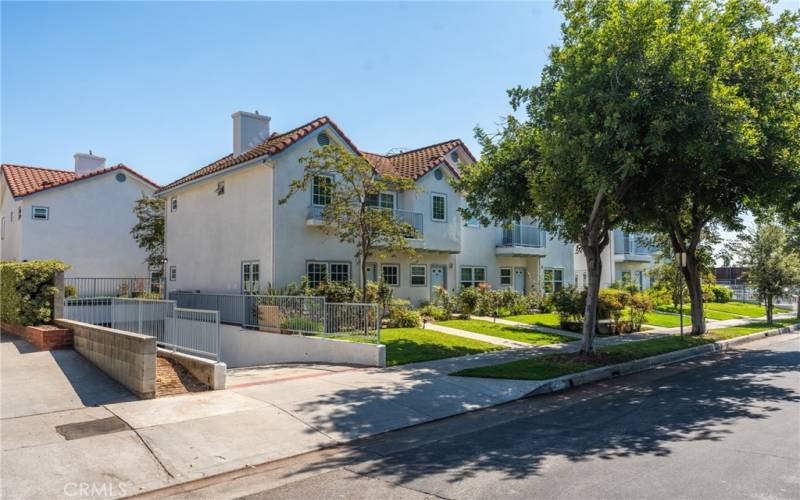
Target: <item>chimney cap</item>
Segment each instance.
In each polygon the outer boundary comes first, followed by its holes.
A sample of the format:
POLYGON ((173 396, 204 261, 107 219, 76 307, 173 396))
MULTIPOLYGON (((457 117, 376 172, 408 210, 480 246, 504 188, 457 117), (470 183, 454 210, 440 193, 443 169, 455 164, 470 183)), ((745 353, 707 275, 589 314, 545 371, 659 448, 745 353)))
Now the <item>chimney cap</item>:
POLYGON ((236 118, 240 116, 251 118, 264 121, 270 121, 272 117, 265 115, 261 115, 257 110, 253 113, 244 111, 238 111, 232 114, 232 118, 236 118))

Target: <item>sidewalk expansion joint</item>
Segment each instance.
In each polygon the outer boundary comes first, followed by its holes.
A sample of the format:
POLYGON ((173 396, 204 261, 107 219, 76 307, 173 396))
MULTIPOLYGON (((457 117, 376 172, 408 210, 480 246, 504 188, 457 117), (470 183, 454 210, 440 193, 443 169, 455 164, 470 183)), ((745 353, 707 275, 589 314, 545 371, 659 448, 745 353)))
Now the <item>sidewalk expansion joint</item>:
POLYGON ((168 476, 172 479, 176 477, 166 466, 151 447, 141 435, 137 429, 132 426, 120 416, 104 405, 103 407, 113 415, 118 418, 131 428, 129 429, 133 431, 150 454, 168 476))

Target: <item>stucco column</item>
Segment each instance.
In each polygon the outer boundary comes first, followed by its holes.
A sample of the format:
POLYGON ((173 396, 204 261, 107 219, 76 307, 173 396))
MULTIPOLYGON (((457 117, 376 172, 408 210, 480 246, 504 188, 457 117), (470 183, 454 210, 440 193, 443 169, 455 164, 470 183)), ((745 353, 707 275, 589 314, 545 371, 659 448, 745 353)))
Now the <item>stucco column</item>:
POLYGON ((62 319, 64 316, 64 301, 65 297, 64 272, 60 271, 54 274, 54 285, 56 289, 53 299, 53 319, 62 319))

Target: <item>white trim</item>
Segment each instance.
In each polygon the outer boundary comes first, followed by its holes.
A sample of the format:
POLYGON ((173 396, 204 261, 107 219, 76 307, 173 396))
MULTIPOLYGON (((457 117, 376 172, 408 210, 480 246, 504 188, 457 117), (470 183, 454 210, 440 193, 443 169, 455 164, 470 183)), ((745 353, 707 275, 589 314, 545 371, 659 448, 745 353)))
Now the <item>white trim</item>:
POLYGON ((501 288, 513 288, 513 267, 503 266, 498 268, 498 283, 501 288), (507 284, 505 284, 501 281, 503 280, 502 271, 507 270, 510 272, 508 277, 510 282, 507 284))
POLYGON ((384 267, 395 267, 397 270, 397 284, 386 283, 390 286, 396 287, 400 287, 402 282, 401 277, 401 273, 400 264, 394 263, 380 263, 380 279, 386 282, 386 280, 383 280, 384 272, 384 267))
POLYGON ((49 207, 43 206, 37 206, 35 205, 31 207, 31 216, 32 220, 49 220, 49 207), (45 217, 37 217, 36 215, 37 209, 42 210, 44 210, 45 217))
MULTIPOLYGON (((414 287, 426 287, 428 283, 428 266, 425 264, 409 264, 409 286, 414 287), (414 284, 413 281, 414 276, 415 278, 414 271, 413 273, 415 267, 422 267, 423 271, 422 277, 424 281, 422 284, 414 284)), ((418 275, 416 277, 420 277, 418 275)))
POLYGON ((442 222, 446 223, 448 219, 447 200, 447 194, 435 192, 431 192, 430 201, 431 199, 431 220, 434 222, 442 222), (444 217, 441 219, 437 219, 435 216, 435 209, 434 200, 436 197, 440 197, 444 199, 444 217))
MULTIPOLYGON (((323 207, 328 204, 320 204, 314 203, 314 184, 317 177, 323 177, 331 179, 331 192, 335 181, 335 176, 331 174, 325 174, 319 173, 321 174, 315 174, 312 178, 312 182, 310 187, 309 192, 311 199, 311 206, 319 207, 323 207)), ((330 196, 332 202, 332 194, 328 196, 330 196)))

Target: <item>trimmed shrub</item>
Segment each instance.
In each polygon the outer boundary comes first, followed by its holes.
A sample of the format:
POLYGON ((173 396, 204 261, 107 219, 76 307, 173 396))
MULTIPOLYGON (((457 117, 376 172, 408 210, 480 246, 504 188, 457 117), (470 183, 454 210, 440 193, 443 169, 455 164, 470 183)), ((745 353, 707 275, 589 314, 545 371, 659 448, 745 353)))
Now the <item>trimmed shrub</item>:
POLYGON ((344 283, 332 282, 323 282, 313 289, 313 295, 325 297, 326 302, 333 303, 340 303, 355 302, 356 295, 360 295, 360 290, 351 282, 344 283))
POLYGON ((392 307, 389 314, 388 326, 391 328, 413 328, 421 326, 422 321, 419 313, 404 307, 392 307))
POLYGON ((559 315, 562 322, 571 321, 582 321, 585 309, 586 301, 586 291, 579 291, 573 287, 569 286, 553 292, 550 296, 550 300, 553 308, 559 315))
POLYGON ((444 321, 450 319, 450 313, 445 310, 444 308, 433 305, 427 305, 419 310, 419 314, 424 318, 431 320, 438 321, 444 321))
POLYGON ((443 287, 438 286, 434 288, 434 292, 433 305, 442 308, 447 313, 448 317, 455 311, 457 304, 457 298, 455 298, 443 287))
POLYGON ((630 295, 627 291, 620 289, 609 288, 599 289, 598 304, 598 317, 602 319, 611 319, 614 323, 618 323, 622 316, 624 310, 630 301, 630 295))
POLYGON ((27 325, 34 325, 51 322, 52 317, 52 307, 56 289, 54 285, 54 277, 57 272, 62 272, 70 267, 59 261, 51 260, 44 261, 14 262, 0 262, 0 301, 2 308, 0 318, 3 322, 27 325))
POLYGON ((726 287, 716 284, 711 285, 703 285, 704 291, 704 300, 706 297, 706 286, 709 293, 708 301, 712 302, 721 303, 725 303, 731 301, 733 295, 733 291, 726 287))
POLYGON ((479 298, 477 289, 473 287, 465 287, 460 290, 458 297, 458 309, 461 314, 466 315, 471 315, 477 308, 479 298))
POLYGON ((633 331, 640 331, 646 315, 649 312, 653 310, 653 304, 649 295, 644 293, 639 292, 631 295, 629 307, 630 311, 630 320, 633 331))

